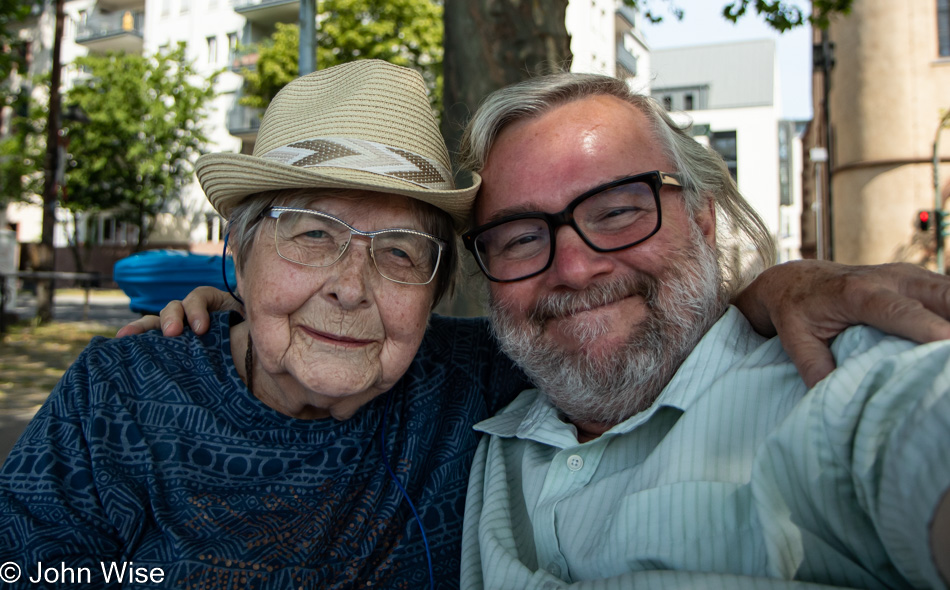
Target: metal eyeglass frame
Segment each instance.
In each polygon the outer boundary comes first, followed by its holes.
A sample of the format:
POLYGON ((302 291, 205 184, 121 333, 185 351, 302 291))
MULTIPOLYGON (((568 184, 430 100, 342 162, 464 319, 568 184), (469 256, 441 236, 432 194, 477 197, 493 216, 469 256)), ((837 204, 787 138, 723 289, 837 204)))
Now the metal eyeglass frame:
POLYGON ((475 228, 462 235, 463 245, 471 252, 484 275, 491 281, 501 283, 517 282, 539 275, 550 268, 556 252, 556 235, 558 228, 564 225, 570 225, 588 247, 599 253, 613 252, 626 249, 646 241, 660 230, 662 220, 660 190, 664 186, 683 187, 682 183, 677 175, 656 170, 626 177, 597 186, 585 192, 574 199, 559 213, 529 212, 510 215, 475 228), (620 186, 638 182, 646 184, 651 188, 656 205, 657 220, 654 229, 644 237, 631 243, 612 248, 601 248, 592 243, 586 235, 579 228, 574 218, 574 210, 584 201, 597 194, 620 186), (541 269, 521 277, 510 279, 499 279, 490 274, 478 253, 475 241, 479 235, 495 227, 518 219, 540 219, 546 222, 550 235, 549 257, 546 263, 541 269))
POLYGON ((283 255, 278 247, 277 228, 276 223, 274 233, 275 249, 281 258, 295 264, 316 268, 325 268, 331 266, 340 260, 347 250, 352 240, 353 235, 359 235, 370 239, 369 251, 377 273, 385 279, 398 284, 413 285, 426 285, 432 282, 437 274, 442 254, 447 244, 444 240, 424 232, 402 228, 390 228, 367 232, 356 229, 344 221, 332 215, 317 210, 275 206, 270 206, 261 213, 261 217, 266 217, 278 220, 282 213, 303 213, 325 218, 341 224, 350 231, 350 237, 340 251, 338 256, 331 262, 325 265, 307 264, 290 259, 283 255), (433 240, 439 249, 432 273, 428 280, 422 283, 400 281, 384 275, 378 267, 373 248, 373 238, 378 235, 394 232, 395 231, 403 232, 420 236, 433 240))

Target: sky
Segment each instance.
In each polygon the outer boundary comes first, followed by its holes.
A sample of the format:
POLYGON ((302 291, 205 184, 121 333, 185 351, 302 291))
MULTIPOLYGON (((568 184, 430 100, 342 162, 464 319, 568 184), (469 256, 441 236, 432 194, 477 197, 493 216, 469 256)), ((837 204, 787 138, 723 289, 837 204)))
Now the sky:
MULTIPOLYGON (((678 21, 666 11, 665 0, 651 0, 651 7, 664 16, 664 21, 658 24, 643 23, 642 29, 650 50, 747 40, 774 39, 776 44, 782 119, 811 120, 811 32, 809 27, 801 27, 782 34, 777 33, 755 14, 751 14, 752 9, 734 25, 721 16, 722 7, 730 0, 673 0, 674 4, 685 11, 682 21, 678 21)), ((797 2, 798 6, 809 7, 808 2, 797 2)))

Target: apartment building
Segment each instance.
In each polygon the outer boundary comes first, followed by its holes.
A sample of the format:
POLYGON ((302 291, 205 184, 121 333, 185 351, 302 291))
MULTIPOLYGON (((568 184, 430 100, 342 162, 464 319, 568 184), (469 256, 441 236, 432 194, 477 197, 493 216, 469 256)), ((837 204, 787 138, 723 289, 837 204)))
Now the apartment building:
POLYGON ((592 0, 588 2, 569 2, 566 15, 566 25, 571 38, 571 49, 573 56, 571 71, 606 74, 625 79, 636 90, 645 92, 649 89, 650 73, 650 53, 642 34, 640 13, 618 0, 592 0))
POLYGON ((753 205, 777 240, 779 262, 800 258, 801 184, 801 137, 805 123, 780 119, 779 79, 774 40, 758 40, 657 50, 652 52, 651 61, 653 76, 652 95, 664 105, 679 123, 693 122, 691 130, 697 140, 713 148, 723 156, 744 197, 753 205))
MULTIPOLYGON (((62 50, 64 88, 71 86, 83 74, 70 64, 75 58, 89 52, 124 51, 148 54, 184 41, 187 53, 199 72, 206 75, 224 69, 217 82, 217 95, 206 124, 211 150, 251 153, 262 111, 240 105, 243 68, 255 66, 254 45, 270 36, 277 23, 297 23, 299 15, 299 0, 65 0, 66 17, 62 50)), ((566 24, 573 38, 574 69, 620 75, 644 89, 649 81, 649 54, 637 27, 637 14, 618 0, 594 0, 590 2, 570 2, 566 24)), ((184 191, 182 209, 165 215, 150 238, 151 245, 187 246, 201 252, 220 248, 221 221, 209 206, 196 182, 184 191)), ((51 8, 25 22, 20 37, 29 40, 30 75, 49 70, 55 22, 51 8)), ((16 227, 18 243, 40 241, 41 212, 37 206, 10 205, 6 212, 6 222, 16 227)), ((83 237, 101 244, 126 245, 136 241, 130 229, 104 215, 97 217, 95 235, 83 237)), ((59 226, 56 237, 57 247, 66 246, 66 233, 59 226)))

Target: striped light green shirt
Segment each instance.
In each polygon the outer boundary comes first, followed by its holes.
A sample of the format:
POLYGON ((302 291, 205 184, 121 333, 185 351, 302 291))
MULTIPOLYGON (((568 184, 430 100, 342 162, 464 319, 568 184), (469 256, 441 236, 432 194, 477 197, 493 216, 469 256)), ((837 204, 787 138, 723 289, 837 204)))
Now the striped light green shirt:
POLYGON ((462 571, 462 588, 518 589, 589 588, 802 588, 817 584, 862 588, 943 587, 930 555, 927 526, 943 493, 950 485, 950 341, 918 346, 864 327, 852 328, 837 338, 832 348, 839 368, 809 393, 779 343, 756 335, 738 311, 731 307, 694 349, 653 406, 592 441, 579 445, 575 430, 537 390, 524 391, 505 411, 475 427, 491 435, 481 440, 472 469, 465 516, 462 571))

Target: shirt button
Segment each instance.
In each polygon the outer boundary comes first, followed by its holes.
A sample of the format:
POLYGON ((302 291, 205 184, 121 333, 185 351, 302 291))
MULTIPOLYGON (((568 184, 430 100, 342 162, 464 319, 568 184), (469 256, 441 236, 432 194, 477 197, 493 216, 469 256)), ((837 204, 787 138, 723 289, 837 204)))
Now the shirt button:
POLYGON ((548 565, 548 570, 552 575, 556 577, 560 577, 561 569, 557 563, 553 562, 548 565))
POLYGON ((584 459, 580 456, 575 454, 568 457, 567 461, 567 465, 570 470, 576 472, 583 468, 584 464, 584 459))

